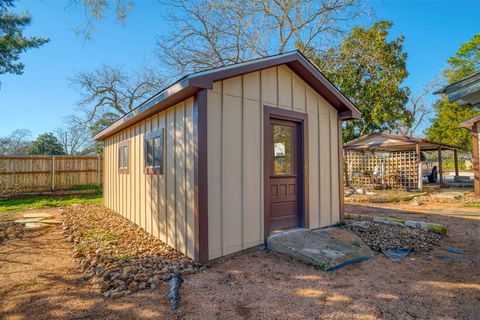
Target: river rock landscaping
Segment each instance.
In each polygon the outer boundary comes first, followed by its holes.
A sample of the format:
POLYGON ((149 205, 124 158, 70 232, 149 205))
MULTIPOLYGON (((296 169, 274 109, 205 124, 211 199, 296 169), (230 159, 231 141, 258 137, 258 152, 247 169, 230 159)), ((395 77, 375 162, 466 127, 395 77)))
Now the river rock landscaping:
POLYGON ((107 297, 115 298, 146 289, 154 289, 159 287, 162 281, 167 281, 173 273, 185 275, 197 272, 202 266, 155 238, 133 223, 114 212, 100 205, 75 205, 62 210, 63 229, 68 241, 73 244, 73 256, 79 263, 84 274, 84 278, 89 280, 107 297))
POLYGON ((373 250, 380 252, 390 249, 403 248, 408 247, 412 251, 420 252, 433 250, 433 246, 438 245, 439 241, 443 238, 443 235, 422 229, 409 227, 400 222, 395 223, 394 219, 384 219, 385 221, 376 217, 355 215, 349 215, 345 227, 356 234, 373 250), (392 223, 384 223, 389 221, 392 223))

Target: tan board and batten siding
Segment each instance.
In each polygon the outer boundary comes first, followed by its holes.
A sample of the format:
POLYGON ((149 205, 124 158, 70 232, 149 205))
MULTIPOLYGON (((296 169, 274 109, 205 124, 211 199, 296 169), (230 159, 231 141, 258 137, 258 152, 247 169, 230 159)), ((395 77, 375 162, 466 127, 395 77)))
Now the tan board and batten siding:
POLYGON ((105 140, 104 159, 109 165, 105 167, 104 178, 104 204, 108 207, 135 223, 148 232, 189 257, 194 257, 194 131, 193 97, 166 110, 144 120, 110 137, 105 140), (144 134, 164 127, 165 142, 164 175, 148 175, 144 173, 144 134), (128 173, 118 173, 118 157, 119 143, 129 141, 129 158, 128 173))
POLYGON ((308 172, 310 228, 316 228, 335 224, 340 218, 338 128, 337 123, 338 111, 334 108, 285 65, 275 67, 214 83, 213 89, 208 91, 207 125, 208 191, 208 228, 209 260, 263 243, 264 206, 263 181, 263 106, 276 107, 308 114, 308 143, 309 165, 308 172))

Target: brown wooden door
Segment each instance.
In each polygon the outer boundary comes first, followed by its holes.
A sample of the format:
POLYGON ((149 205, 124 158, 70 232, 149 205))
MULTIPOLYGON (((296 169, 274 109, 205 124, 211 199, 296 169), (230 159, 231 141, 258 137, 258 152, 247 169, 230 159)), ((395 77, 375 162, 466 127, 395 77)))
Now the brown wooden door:
POLYGON ((268 219, 268 233, 277 230, 293 228, 300 226, 301 220, 300 190, 302 189, 302 182, 301 175, 303 163, 300 155, 302 148, 301 135, 299 131, 300 125, 296 122, 271 118, 266 132, 269 136, 266 141, 270 141, 265 146, 269 160, 265 169, 268 170, 268 181, 264 182, 268 184, 269 190, 266 201, 268 201, 267 211, 268 219))

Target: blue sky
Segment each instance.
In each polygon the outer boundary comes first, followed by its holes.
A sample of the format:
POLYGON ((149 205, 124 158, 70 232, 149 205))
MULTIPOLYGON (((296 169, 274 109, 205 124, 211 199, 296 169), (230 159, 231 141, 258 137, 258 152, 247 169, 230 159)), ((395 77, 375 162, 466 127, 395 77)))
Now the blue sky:
MULTIPOLYGON (((161 9, 158 1, 135 1, 135 7, 131 13, 125 26, 114 23, 113 19, 108 18, 98 26, 93 41, 85 41, 75 35, 74 30, 84 21, 80 7, 68 6, 69 1, 46 1, 17 1, 16 11, 27 11, 33 16, 33 23, 24 31, 28 35, 44 36, 51 39, 50 43, 39 49, 29 51, 22 55, 22 61, 27 65, 22 76, 6 75, 0 76, 0 136, 6 135, 18 128, 30 129, 34 137, 41 133, 51 131, 60 126, 65 117, 72 114, 78 97, 75 91, 70 87, 68 79, 78 72, 91 70, 104 63, 134 68, 145 62, 154 61, 155 40, 157 36, 172 30, 172 26, 161 19, 161 9)), ((436 77, 446 65, 446 60, 453 55, 461 44, 471 39, 474 34, 480 32, 480 1, 372 1, 376 19, 389 20, 393 21, 392 36, 405 35, 405 50, 408 55, 407 67, 410 74, 405 83, 414 92, 419 91, 425 83, 436 77)))

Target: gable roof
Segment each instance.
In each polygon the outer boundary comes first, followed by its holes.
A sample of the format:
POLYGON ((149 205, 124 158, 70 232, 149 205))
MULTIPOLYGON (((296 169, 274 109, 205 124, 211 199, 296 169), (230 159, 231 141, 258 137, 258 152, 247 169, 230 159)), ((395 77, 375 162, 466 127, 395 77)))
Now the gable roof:
POLYGON ((244 74, 280 65, 285 64, 297 74, 319 94, 341 113, 343 119, 357 119, 361 116, 359 111, 306 57, 298 51, 294 51, 286 53, 257 59, 241 63, 194 73, 185 76, 144 102, 114 123, 96 135, 94 139, 98 141, 102 141, 108 137, 152 115, 168 108, 192 96, 197 92, 203 89, 211 89, 214 82, 238 76, 244 74))
POLYGON ((415 146, 419 143, 421 150, 437 150, 438 148, 447 149, 458 149, 459 147, 447 144, 431 141, 423 138, 419 138, 408 136, 396 135, 384 133, 372 133, 360 137, 344 144, 344 149, 366 150, 379 149, 391 151, 400 151, 415 150, 415 146))

